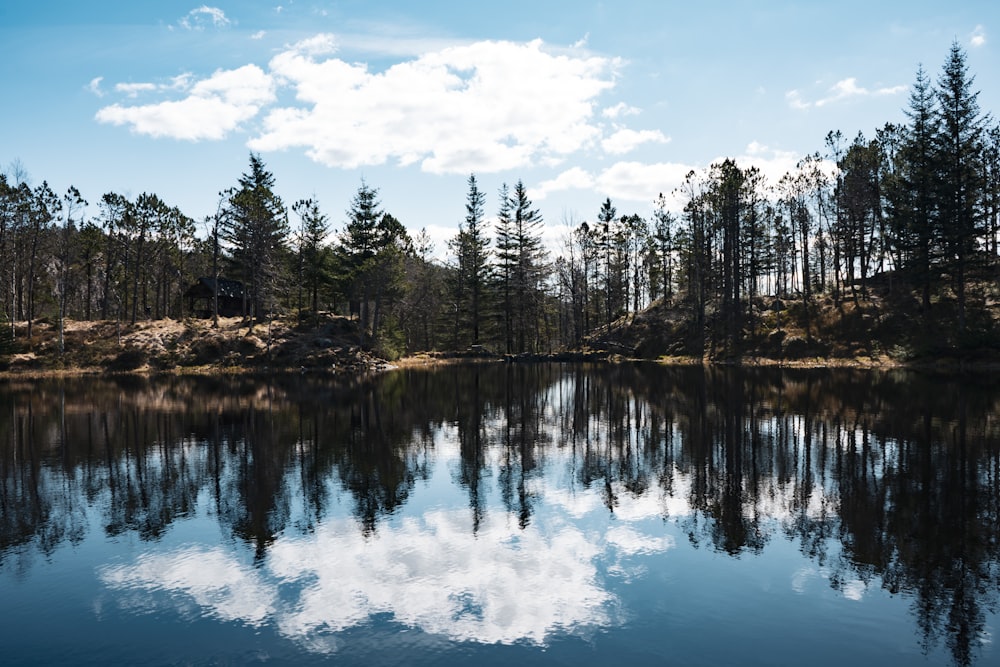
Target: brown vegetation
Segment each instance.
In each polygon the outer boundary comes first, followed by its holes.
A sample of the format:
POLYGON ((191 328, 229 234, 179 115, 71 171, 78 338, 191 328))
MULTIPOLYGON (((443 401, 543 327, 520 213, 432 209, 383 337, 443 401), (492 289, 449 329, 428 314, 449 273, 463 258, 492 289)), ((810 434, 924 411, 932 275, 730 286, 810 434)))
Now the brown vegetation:
POLYGON ((845 298, 838 301, 826 294, 809 299, 809 327, 802 299, 758 298, 750 305, 743 345, 736 356, 713 344, 719 338, 712 335, 715 313, 707 313, 706 331, 695 330, 691 310, 679 299, 669 303, 661 299, 639 313, 618 318, 611 326, 601 327, 585 338, 584 350, 637 358, 653 358, 676 363, 734 363, 746 365, 767 365, 887 367, 909 365, 995 364, 1000 362, 1000 305, 994 280, 981 280, 972 291, 977 298, 977 319, 962 337, 953 323, 957 317, 955 298, 944 295, 933 303, 934 317, 923 317, 918 295, 885 279, 858 299, 845 298), (704 345, 704 354, 696 353, 704 345))
POLYGON ((211 321, 195 319, 174 320, 170 318, 138 322, 134 325, 105 320, 88 322, 67 320, 64 325, 63 353, 59 351, 58 323, 45 319, 33 321, 31 340, 27 336, 27 322, 16 325, 12 354, 0 359, 0 370, 9 375, 155 372, 196 373, 290 370, 357 373, 382 367, 385 363, 359 347, 356 323, 349 318, 325 315, 306 325, 299 325, 294 318, 281 318, 249 327, 240 317, 220 318, 218 328, 213 327, 211 321))

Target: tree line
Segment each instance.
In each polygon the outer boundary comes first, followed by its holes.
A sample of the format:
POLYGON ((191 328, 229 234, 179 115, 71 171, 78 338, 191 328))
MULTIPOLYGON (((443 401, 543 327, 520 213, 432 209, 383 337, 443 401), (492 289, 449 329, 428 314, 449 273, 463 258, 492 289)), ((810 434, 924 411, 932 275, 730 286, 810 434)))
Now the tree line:
POLYGON ((758 168, 727 159, 689 174, 676 191, 657 197, 651 216, 620 212, 608 197, 592 220, 575 224, 556 252, 542 241, 544 220, 521 181, 500 187, 494 216, 474 174, 468 177, 464 218, 440 262, 425 230, 411 235, 401 221, 382 208, 378 189, 363 181, 349 204, 343 227, 337 231, 315 197, 286 204, 275 192, 275 177, 256 153, 235 186, 220 194, 217 213, 198 223, 150 192, 131 199, 116 193, 103 194, 93 215, 76 187, 59 196, 46 182, 31 188, 17 162, 0 179, 0 316, 8 321, 0 345, 10 345, 15 321, 27 321, 25 345, 33 344, 32 322, 41 317, 118 320, 187 316, 182 292, 198 276, 226 277, 243 282, 246 317, 259 322, 284 311, 308 318, 325 311, 356 316, 363 346, 391 356, 420 350, 482 348, 499 353, 540 353, 581 346, 596 331, 611 329, 656 302, 686 322, 688 353, 736 358, 793 318, 812 337, 821 300, 843 313, 863 310, 876 288, 893 296, 892 308, 948 350, 972 348, 995 335, 989 304, 996 295, 1000 223, 1000 124, 980 109, 964 51, 955 42, 936 80, 919 67, 902 123, 887 123, 869 136, 828 132, 823 146, 773 183, 758 168))

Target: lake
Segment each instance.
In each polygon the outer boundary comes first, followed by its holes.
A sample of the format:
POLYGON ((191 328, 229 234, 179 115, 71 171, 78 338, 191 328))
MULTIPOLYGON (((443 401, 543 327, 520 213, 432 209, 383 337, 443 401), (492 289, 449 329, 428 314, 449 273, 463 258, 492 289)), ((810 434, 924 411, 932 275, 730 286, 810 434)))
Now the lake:
POLYGON ((727 369, 629 364, 482 364, 394 371, 366 378, 85 378, 0 384, 0 663, 7 665, 225 664, 588 665, 1000 665, 996 636, 1000 590, 1000 383, 991 375, 954 376, 898 371, 727 369))

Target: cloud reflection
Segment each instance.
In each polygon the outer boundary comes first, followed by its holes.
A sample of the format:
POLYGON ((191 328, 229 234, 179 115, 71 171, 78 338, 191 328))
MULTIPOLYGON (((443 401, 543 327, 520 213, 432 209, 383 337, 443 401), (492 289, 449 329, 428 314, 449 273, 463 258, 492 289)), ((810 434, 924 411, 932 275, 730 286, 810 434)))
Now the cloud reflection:
POLYGON ((262 626, 276 610, 277 592, 255 569, 242 564, 219 548, 192 547, 169 553, 141 555, 135 565, 106 566, 98 573, 102 582, 110 588, 123 590, 136 589, 184 594, 212 615, 226 621, 238 621, 254 626, 262 626))
POLYGON ((598 585, 595 561, 600 549, 576 527, 560 526, 546 534, 534 527, 523 531, 503 520, 487 521, 474 538, 466 512, 434 511, 420 518, 407 519, 366 539, 354 528, 343 530, 332 527, 318 532, 314 539, 284 541, 271 550, 270 567, 277 577, 286 581, 312 580, 294 611, 279 618, 280 631, 289 636, 306 636, 318 630, 338 631, 367 619, 370 614, 390 613, 398 622, 456 640, 498 643, 521 641, 540 643, 554 630, 608 624, 611 595, 598 585))
POLYGON ((621 557, 664 551, 673 546, 671 540, 646 536, 631 527, 617 526, 605 533, 584 530, 561 519, 534 523, 525 530, 500 512, 482 523, 474 535, 467 511, 436 510, 381 526, 377 534, 365 536, 349 518, 327 521, 309 536, 278 539, 261 568, 242 562, 222 549, 197 546, 138 557, 136 564, 104 567, 99 576, 108 587, 122 591, 165 591, 175 593, 174 602, 182 607, 194 602, 210 615, 255 626, 273 623, 281 634, 316 652, 330 652, 336 649, 335 633, 366 623, 373 614, 389 614, 396 622, 456 641, 543 644, 552 633, 580 631, 616 623, 617 598, 602 586, 597 563, 609 560, 609 574, 619 574, 621 557))

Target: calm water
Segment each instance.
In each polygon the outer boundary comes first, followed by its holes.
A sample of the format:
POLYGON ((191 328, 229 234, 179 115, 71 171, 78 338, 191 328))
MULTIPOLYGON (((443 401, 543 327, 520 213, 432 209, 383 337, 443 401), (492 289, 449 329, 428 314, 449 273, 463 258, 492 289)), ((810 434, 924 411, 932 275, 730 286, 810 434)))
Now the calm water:
POLYGON ((949 665, 1000 665, 997 610, 1000 584, 1000 384, 987 377, 957 379, 899 372, 727 371, 652 366, 490 365, 392 373, 349 383, 298 377, 261 382, 244 379, 84 380, 0 385, 0 660, 1 664, 396 664, 949 665))

